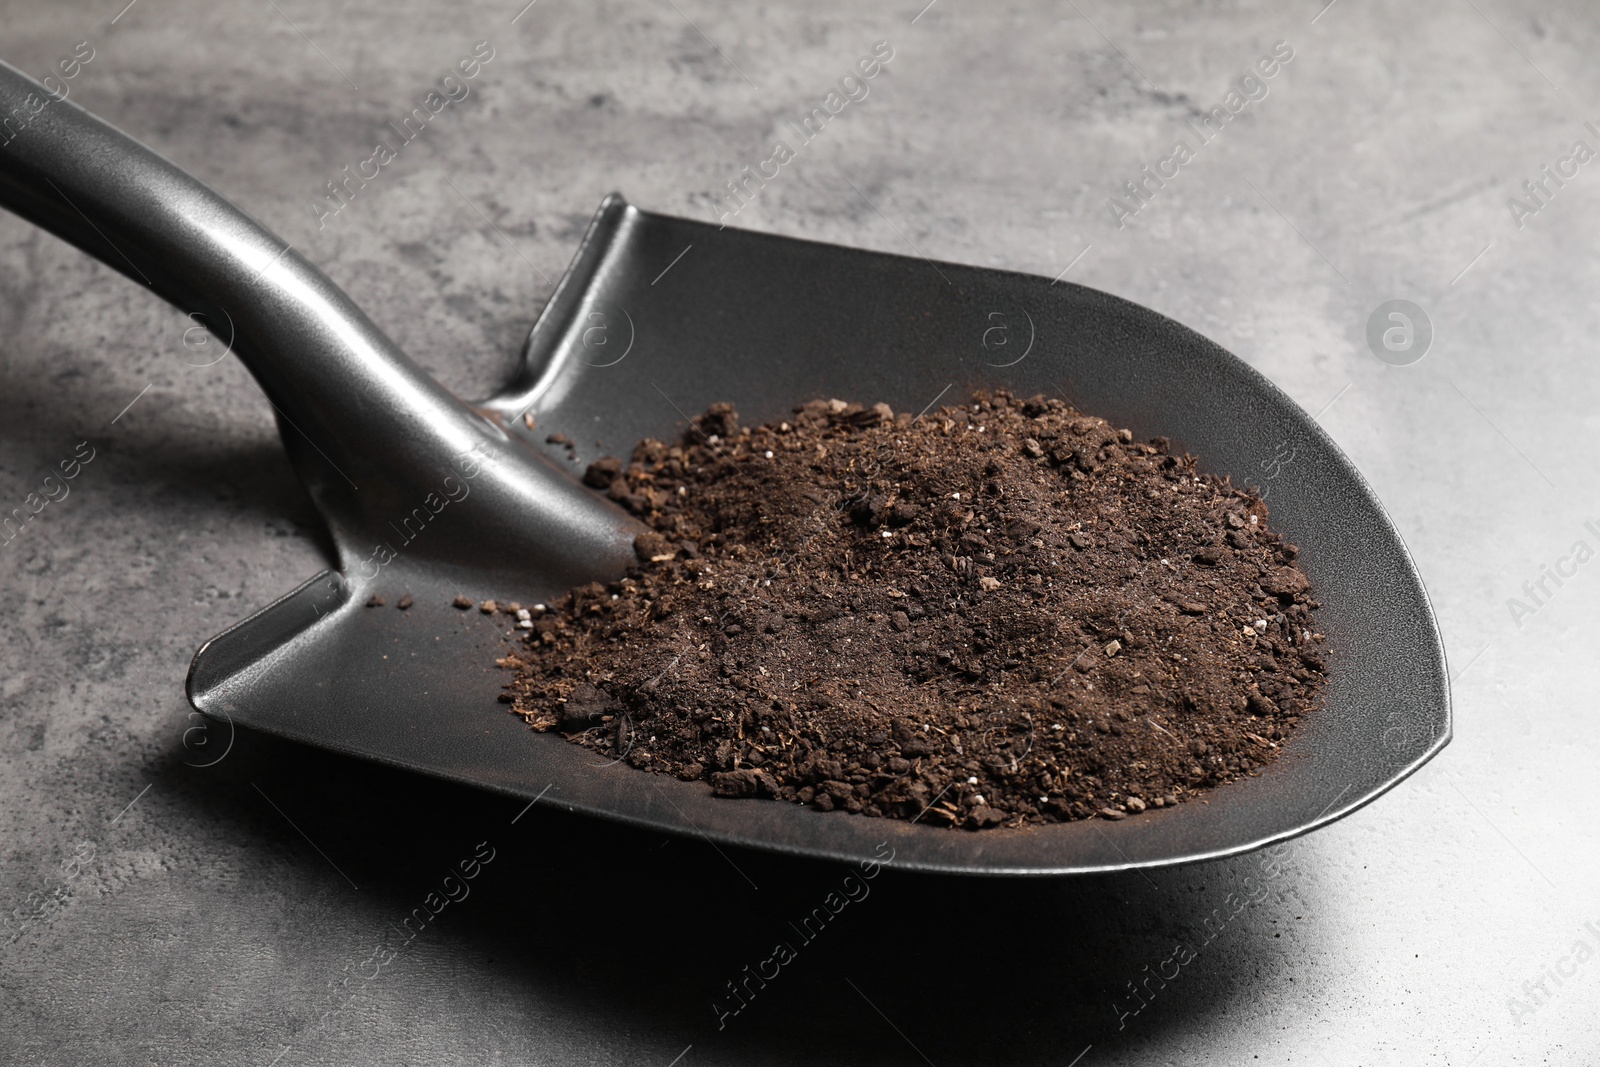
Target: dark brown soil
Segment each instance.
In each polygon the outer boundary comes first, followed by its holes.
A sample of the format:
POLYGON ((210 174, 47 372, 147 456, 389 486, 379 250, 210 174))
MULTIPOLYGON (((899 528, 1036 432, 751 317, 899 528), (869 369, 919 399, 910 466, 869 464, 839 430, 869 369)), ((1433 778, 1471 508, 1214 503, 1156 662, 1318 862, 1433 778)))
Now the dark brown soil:
POLYGON ((1195 460, 1050 400, 978 393, 970 404, 915 418, 878 406, 813 401, 780 425, 743 429, 727 404, 696 418, 680 445, 644 440, 627 464, 607 458, 590 465, 584 482, 630 509, 654 530, 637 539, 638 568, 620 582, 577 588, 556 604, 525 609, 526 647, 500 661, 515 672, 504 697, 528 722, 640 769, 708 781, 719 796, 762 797, 969 829, 1138 814, 1183 802, 1271 762, 1301 717, 1317 709, 1326 676, 1311 594, 1292 547, 1267 527, 1267 506, 1253 494, 1196 471, 1195 460))

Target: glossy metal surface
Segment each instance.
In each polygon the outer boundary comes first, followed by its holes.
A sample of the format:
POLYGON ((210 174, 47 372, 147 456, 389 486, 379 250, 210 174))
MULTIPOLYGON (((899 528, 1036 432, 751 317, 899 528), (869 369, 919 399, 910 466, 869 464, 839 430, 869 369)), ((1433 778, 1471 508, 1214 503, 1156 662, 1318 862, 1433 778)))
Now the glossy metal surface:
POLYGON ((513 583, 522 557, 536 552, 545 571, 579 582, 613 572, 631 558, 632 522, 620 511, 576 490, 570 480, 438 384, 405 355, 321 271, 222 197, 168 161, 68 101, 51 101, 43 85, 0 63, 0 115, 41 110, 0 149, 0 203, 86 251, 197 319, 244 361, 276 410, 286 449, 330 528, 344 569, 358 585, 376 546, 397 536, 388 525, 445 500, 453 521, 431 528, 407 553, 446 571, 500 570, 513 583))
MULTIPOLYGON (((1320 427, 1267 380, 1194 332, 1124 300, 1042 278, 846 249, 650 214, 609 198, 531 335, 522 372, 477 415, 410 364, 322 275, 196 181, 67 104, 55 104, 1 156, 0 200, 116 266, 119 256, 179 307, 229 308, 238 350, 283 414, 285 442, 335 533, 346 577, 323 575, 205 645, 190 670, 194 706, 233 724, 578 810, 729 842, 818 856, 867 856, 888 837, 898 866, 979 873, 1066 873, 1179 863, 1249 850, 1320 826, 1377 797, 1438 751, 1450 737, 1449 697, 1442 646, 1425 593, 1407 552, 1369 488, 1320 427), (495 702, 501 679, 492 658, 511 641, 503 620, 449 608, 451 595, 553 597, 583 574, 617 574, 625 558, 628 522, 554 468, 627 449, 640 435, 669 436, 707 402, 731 399, 750 420, 769 419, 816 395, 838 395, 915 411, 981 386, 1060 394, 1143 435, 1166 434, 1239 482, 1260 482, 1286 448, 1297 460, 1270 477, 1274 523, 1303 548, 1302 559, 1322 598, 1334 672, 1327 707, 1262 775, 1175 810, 1130 820, 975 834, 818 812, 780 803, 716 801, 705 787, 611 766, 551 735, 534 735, 495 702), (471 492, 406 527, 404 519, 451 475, 471 492), (361 608, 368 591, 416 596, 408 612, 361 608), (475 446, 492 459, 470 478, 452 460, 475 446), (554 430, 578 441, 577 462, 542 442, 554 430), (373 540, 391 549, 376 567, 373 540)), ((20 74, 0 70, 0 103, 23 88, 20 74)))

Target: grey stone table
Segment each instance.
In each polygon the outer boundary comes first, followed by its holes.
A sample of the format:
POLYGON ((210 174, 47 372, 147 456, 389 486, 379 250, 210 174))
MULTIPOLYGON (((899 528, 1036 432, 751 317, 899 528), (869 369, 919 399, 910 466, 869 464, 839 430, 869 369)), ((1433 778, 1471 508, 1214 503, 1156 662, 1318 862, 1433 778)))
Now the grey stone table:
POLYGON ((1418 1065, 1592 1064, 1600 1054, 1600 841, 1593 814, 1598 562, 1595 456, 1600 273, 1600 88, 1598 15, 1584 2, 1515 2, 1004 3, 717 5, 701 0, 320 5, 299 0, 4 3, 3 58, 39 75, 80 51, 71 95, 225 192, 319 264, 430 370, 463 395, 485 395, 504 375, 602 195, 615 188, 647 208, 710 217, 725 187, 881 39, 895 49, 886 73, 732 220, 740 226, 1069 278, 1147 304, 1207 334, 1267 374, 1323 422, 1389 506, 1434 595, 1455 676, 1457 738, 1441 757, 1380 802, 1271 856, 1152 874, 1016 884, 888 875, 739 1013, 719 1021, 711 1006, 789 919, 834 887, 841 870, 620 829, 488 796, 255 738, 206 769, 181 686, 197 644, 328 564, 326 545, 254 384, 232 359, 197 367, 181 318, 109 270, 8 216, 0 218, 0 508, 9 513, 63 460, 93 450, 69 489, 0 549, 0 915, 0 1060, 15 1063, 933 1063, 1418 1065), (469 85, 336 213, 324 195, 481 40, 494 54, 469 85), (464 898, 403 944, 398 927, 455 862, 491 854, 464 898), (1394 298, 1416 303, 1410 335, 1399 322, 1381 361, 1367 342, 1368 317, 1394 298), (1195 957, 1135 1001, 1181 942, 1195 957), (1278 48, 1272 78, 1238 81, 1278 48))

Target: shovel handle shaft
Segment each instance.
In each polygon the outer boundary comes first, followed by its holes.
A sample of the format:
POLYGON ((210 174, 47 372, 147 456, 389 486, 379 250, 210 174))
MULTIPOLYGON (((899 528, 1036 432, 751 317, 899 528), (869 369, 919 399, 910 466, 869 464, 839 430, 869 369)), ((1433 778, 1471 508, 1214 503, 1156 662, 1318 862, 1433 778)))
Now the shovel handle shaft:
POLYGON ((243 360, 276 409, 286 449, 330 526, 346 562, 369 553, 374 539, 396 515, 405 515, 440 492, 441 478, 469 463, 489 473, 474 484, 475 513, 460 539, 434 538, 429 549, 449 557, 467 547, 537 550, 546 563, 579 579, 619 569, 634 524, 587 494, 438 383, 404 354, 326 275, 242 210, 164 157, 7 64, 0 62, 0 205, 61 237, 194 317, 243 360))
MULTIPOLYGON (((157 153, 6 64, 0 63, 0 204, 64 239, 198 319, 242 358, 282 414, 306 432, 350 417, 352 403, 365 410, 402 395, 414 416, 461 415, 460 405, 399 350, 330 279, 283 241, 223 197, 157 153)), ((457 444, 470 449, 473 435, 462 433, 457 444)), ((361 427, 369 436, 378 426, 361 427)))

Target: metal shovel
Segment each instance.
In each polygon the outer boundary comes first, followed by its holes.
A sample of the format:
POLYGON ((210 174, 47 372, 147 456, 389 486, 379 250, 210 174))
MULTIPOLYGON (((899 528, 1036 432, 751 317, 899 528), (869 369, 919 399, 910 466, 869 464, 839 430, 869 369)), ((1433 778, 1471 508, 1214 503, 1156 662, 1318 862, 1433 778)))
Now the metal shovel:
POLYGON ((0 203, 167 298, 240 355, 275 408, 286 451, 332 532, 340 569, 323 573, 203 645, 189 670, 189 700, 215 720, 557 806, 726 843, 836 859, 892 855, 894 867, 995 874, 1088 872, 1172 864, 1235 854, 1301 834, 1349 813, 1395 785, 1448 743, 1450 704, 1444 653, 1429 601, 1406 549, 1370 488, 1319 425, 1260 374, 1196 333, 1149 310, 1094 290, 1038 277, 819 244, 653 214, 608 196, 528 339, 520 372, 498 394, 474 406, 454 397, 412 362, 316 266, 168 160, 0 63, 0 114, 27 117, 0 130, 0 203), (1321 598, 1332 672, 1325 703, 1260 775, 1214 790, 1202 800, 1120 821, 967 832, 761 801, 716 800, 706 787, 605 762, 555 735, 535 734, 496 700, 504 678, 494 662, 512 642, 506 617, 453 608, 453 598, 545 601, 589 580, 615 580, 631 562, 636 520, 577 481, 584 462, 649 436, 670 438, 711 401, 732 401, 749 423, 779 418, 809 398, 838 397, 913 411, 963 400, 975 386, 1064 396, 1142 437, 1164 434, 1240 485, 1269 481, 1274 525, 1302 548, 1301 560, 1321 598), (554 432, 573 440, 575 451, 545 443, 554 432), (373 593, 388 598, 386 610, 363 606, 373 593))

